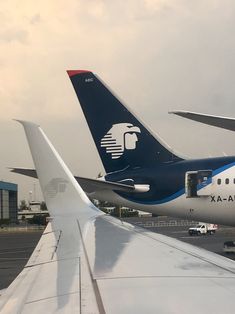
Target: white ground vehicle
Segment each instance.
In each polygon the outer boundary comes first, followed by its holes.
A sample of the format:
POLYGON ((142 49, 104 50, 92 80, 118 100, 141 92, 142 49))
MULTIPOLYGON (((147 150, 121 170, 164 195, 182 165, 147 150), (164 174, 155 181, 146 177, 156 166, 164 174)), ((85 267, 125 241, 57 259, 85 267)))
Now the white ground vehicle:
POLYGON ((214 224, 199 223, 197 226, 189 228, 188 232, 190 236, 191 235, 200 235, 204 234, 204 235, 208 233, 208 234, 212 234, 215 233, 218 228, 218 226, 214 224))

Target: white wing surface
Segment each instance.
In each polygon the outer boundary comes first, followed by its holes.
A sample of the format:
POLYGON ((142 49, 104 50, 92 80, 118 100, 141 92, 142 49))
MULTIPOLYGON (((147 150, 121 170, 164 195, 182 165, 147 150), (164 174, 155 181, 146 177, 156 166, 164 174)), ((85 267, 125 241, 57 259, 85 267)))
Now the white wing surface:
POLYGON ((92 205, 77 183, 40 128, 32 123, 23 122, 42 189, 52 218, 27 264, 24 269, 8 288, 3 293, 0 298, 0 313, 129 313, 234 313, 235 303, 235 263, 225 258, 165 236, 149 232, 145 230, 128 224, 103 214, 92 205))

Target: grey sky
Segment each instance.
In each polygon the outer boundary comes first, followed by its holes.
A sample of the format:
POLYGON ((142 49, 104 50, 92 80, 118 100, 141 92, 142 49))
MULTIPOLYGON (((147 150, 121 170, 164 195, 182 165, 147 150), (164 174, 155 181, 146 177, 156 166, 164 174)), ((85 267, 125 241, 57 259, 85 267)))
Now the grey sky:
POLYGON ((74 174, 95 177, 102 167, 96 152, 73 89, 65 71, 67 69, 89 69, 96 73, 158 134, 173 148, 188 156, 195 157, 215 156, 224 153, 235 154, 233 145, 235 134, 228 131, 218 130, 168 115, 168 111, 174 109, 182 109, 235 117, 235 2, 231 0, 220 1, 146 0, 107 1, 97 0, 41 1, 37 3, 30 1, 5 0, 0 6, 0 64, 1 82, 0 86, 1 126, 1 159, 0 163, 1 179, 19 183, 20 199, 27 198, 29 191, 33 189, 33 180, 10 174, 5 167, 12 166, 33 167, 31 158, 21 126, 11 120, 14 118, 31 120, 40 124, 74 174))

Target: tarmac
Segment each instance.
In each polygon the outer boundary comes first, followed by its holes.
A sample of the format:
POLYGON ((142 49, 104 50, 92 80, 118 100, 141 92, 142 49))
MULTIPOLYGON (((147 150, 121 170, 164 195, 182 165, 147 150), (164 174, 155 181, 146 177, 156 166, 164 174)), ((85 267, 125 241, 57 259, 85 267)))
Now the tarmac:
MULTIPOLYGON (((190 236, 188 233, 188 227, 194 223, 191 222, 166 218, 149 218, 133 218, 125 219, 125 221, 144 227, 151 231, 160 233, 200 247, 235 260, 235 254, 226 255, 223 251, 223 242, 231 240, 235 240, 235 228, 229 227, 220 227, 215 234, 202 236, 190 236)), ((0 231, 0 290, 7 288, 12 281, 13 281, 23 268, 30 256, 41 236, 43 230, 19 230, 15 229, 11 231, 0 231)))
POLYGON ((198 223, 178 219, 166 218, 159 218, 129 218, 124 220, 128 222, 145 228, 153 232, 157 232, 164 235, 175 238, 180 240, 216 253, 224 256, 233 260, 235 260, 235 254, 225 254, 223 251, 223 246, 224 242, 232 240, 235 241, 235 227, 219 226, 215 234, 209 235, 210 234, 198 236, 196 235, 191 237, 188 233, 188 228, 198 223))
POLYGON ((0 290, 6 288, 16 277, 21 271, 27 262, 30 256, 41 236, 43 230, 28 231, 24 231, 1 231, 0 234, 0 290))

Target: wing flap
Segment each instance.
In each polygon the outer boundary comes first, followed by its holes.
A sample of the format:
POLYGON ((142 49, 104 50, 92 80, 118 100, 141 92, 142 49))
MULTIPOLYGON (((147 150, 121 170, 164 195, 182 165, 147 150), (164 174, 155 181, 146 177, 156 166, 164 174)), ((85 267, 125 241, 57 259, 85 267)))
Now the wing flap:
POLYGON ((198 309, 202 314, 211 313, 233 313, 234 305, 234 279, 208 279, 204 278, 170 277, 160 277, 156 278, 127 278, 107 280, 100 280, 98 284, 101 291, 106 313, 118 314, 119 313, 125 314, 134 313, 165 313, 169 314, 188 313, 198 313, 198 309))
POLYGON ((70 300, 69 304, 67 303, 68 295, 52 297, 53 298, 44 299, 26 303, 25 307, 21 313, 24 314, 29 314, 36 313, 34 314, 49 313, 65 313, 63 309, 63 307, 57 306, 57 300, 62 306, 62 304, 66 304, 67 309, 67 313, 81 313, 79 310, 80 307, 79 302, 79 293, 77 293, 69 295, 70 300))

